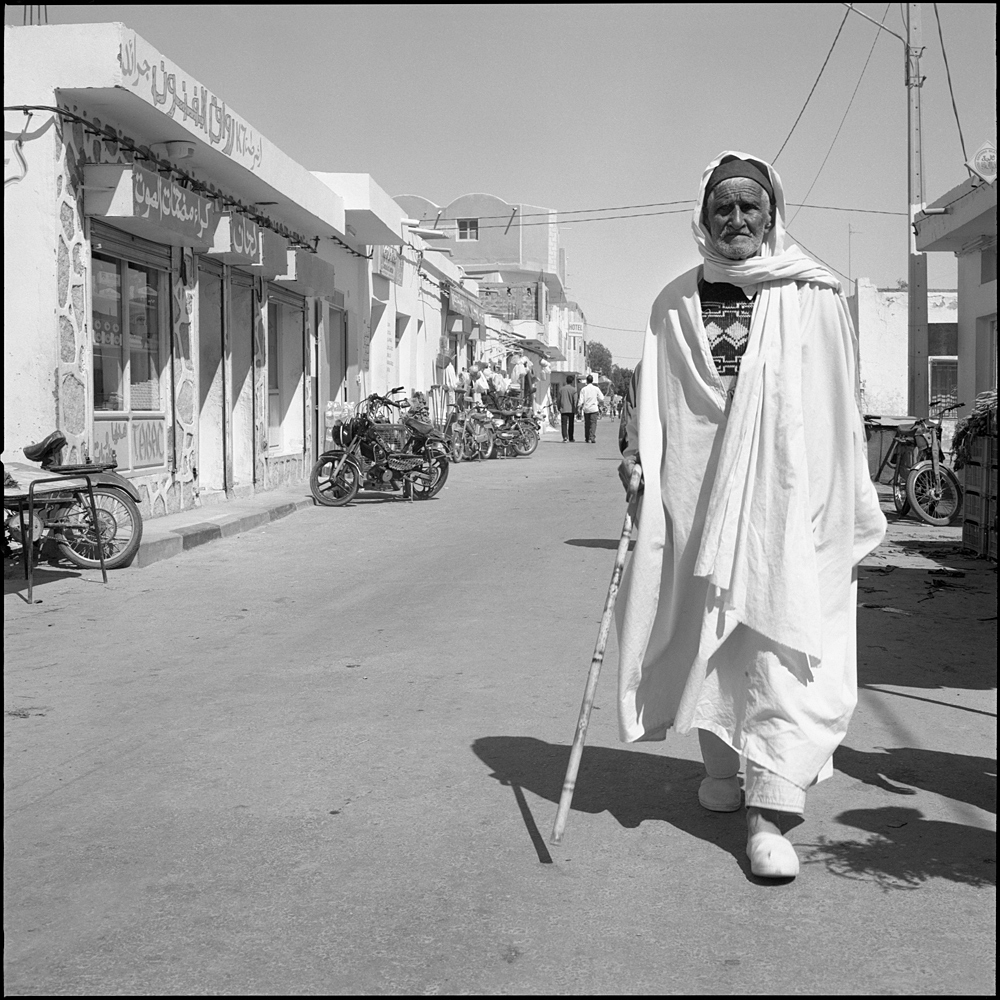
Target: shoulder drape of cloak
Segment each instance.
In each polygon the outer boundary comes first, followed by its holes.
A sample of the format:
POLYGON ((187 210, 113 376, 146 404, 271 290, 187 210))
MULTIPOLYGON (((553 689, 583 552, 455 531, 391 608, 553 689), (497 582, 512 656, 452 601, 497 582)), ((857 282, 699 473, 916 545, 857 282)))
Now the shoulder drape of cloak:
MULTIPOLYGON (((868 475, 863 425, 857 401, 857 343, 837 280, 794 247, 783 249, 783 194, 773 170, 779 220, 760 258, 737 262, 717 258, 701 240, 705 277, 753 287, 758 292, 748 343, 730 410, 709 349, 697 288, 700 267, 686 273, 665 288, 653 306, 639 371, 636 406, 628 430, 628 450, 639 455, 645 484, 636 543, 618 601, 620 730, 624 741, 663 738, 668 727, 708 729, 758 764, 805 788, 819 776, 844 734, 856 701, 855 565, 880 542, 886 526, 868 475)), ((701 236, 700 197, 694 227, 701 236)))

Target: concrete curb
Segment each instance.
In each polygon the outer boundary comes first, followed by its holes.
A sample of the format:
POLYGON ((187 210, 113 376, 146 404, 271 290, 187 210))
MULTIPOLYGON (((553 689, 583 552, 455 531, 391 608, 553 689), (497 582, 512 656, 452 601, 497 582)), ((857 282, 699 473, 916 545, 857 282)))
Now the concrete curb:
MULTIPOLYGON (((292 514, 299 510, 313 505, 311 498, 302 498, 292 501, 282 501, 266 507, 249 510, 227 512, 223 509, 213 516, 191 523, 172 527, 160 526, 155 519, 144 523, 143 536, 138 552, 130 568, 142 568, 156 562, 179 555, 188 550, 222 538, 227 538, 264 525, 292 514)), ((203 509, 195 513, 204 517, 203 509)))

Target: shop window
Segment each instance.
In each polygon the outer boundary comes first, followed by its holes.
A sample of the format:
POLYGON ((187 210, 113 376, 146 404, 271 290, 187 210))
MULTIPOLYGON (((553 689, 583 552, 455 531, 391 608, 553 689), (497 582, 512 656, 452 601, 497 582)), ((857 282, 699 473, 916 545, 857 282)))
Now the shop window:
POLYGON ((110 461, 112 451, 122 469, 163 466, 166 462, 165 405, 163 378, 167 355, 167 331, 169 323, 169 296, 168 273, 150 266, 94 254, 92 261, 92 304, 94 440, 95 461, 110 461))
POLYGON ((458 241, 477 241, 479 238, 479 230, 478 219, 458 219, 458 241))

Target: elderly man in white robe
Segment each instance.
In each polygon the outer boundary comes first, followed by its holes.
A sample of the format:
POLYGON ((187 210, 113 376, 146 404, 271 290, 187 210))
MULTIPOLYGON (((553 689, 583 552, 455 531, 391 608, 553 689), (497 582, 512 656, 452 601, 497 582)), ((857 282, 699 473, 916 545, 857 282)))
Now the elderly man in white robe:
POLYGON ((618 601, 620 730, 623 741, 662 740, 670 726, 683 734, 697 728, 706 773, 697 794, 702 807, 719 812, 739 811, 745 795, 751 871, 763 879, 797 876, 799 859, 781 829, 791 826, 789 814, 803 814, 807 788, 832 773, 832 752, 844 737, 856 700, 856 566, 883 538, 886 524, 867 470, 864 430, 858 402, 858 344, 839 283, 830 272, 785 241, 783 188, 772 166, 741 153, 726 152, 709 164, 702 178, 692 229, 703 263, 667 285, 653 305, 641 360, 622 422, 623 482, 640 466, 643 484, 636 543, 618 601), (739 782, 741 757, 746 759, 744 789, 739 782))

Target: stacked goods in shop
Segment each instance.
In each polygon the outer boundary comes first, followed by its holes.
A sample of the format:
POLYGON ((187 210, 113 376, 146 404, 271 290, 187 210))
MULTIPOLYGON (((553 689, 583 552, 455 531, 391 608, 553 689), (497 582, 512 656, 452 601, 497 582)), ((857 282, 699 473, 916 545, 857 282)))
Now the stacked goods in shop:
POLYGON ((965 487, 963 534, 963 548, 996 561, 997 555, 997 397, 996 389, 979 394, 972 414, 957 425, 953 445, 956 469, 964 469, 965 487))

